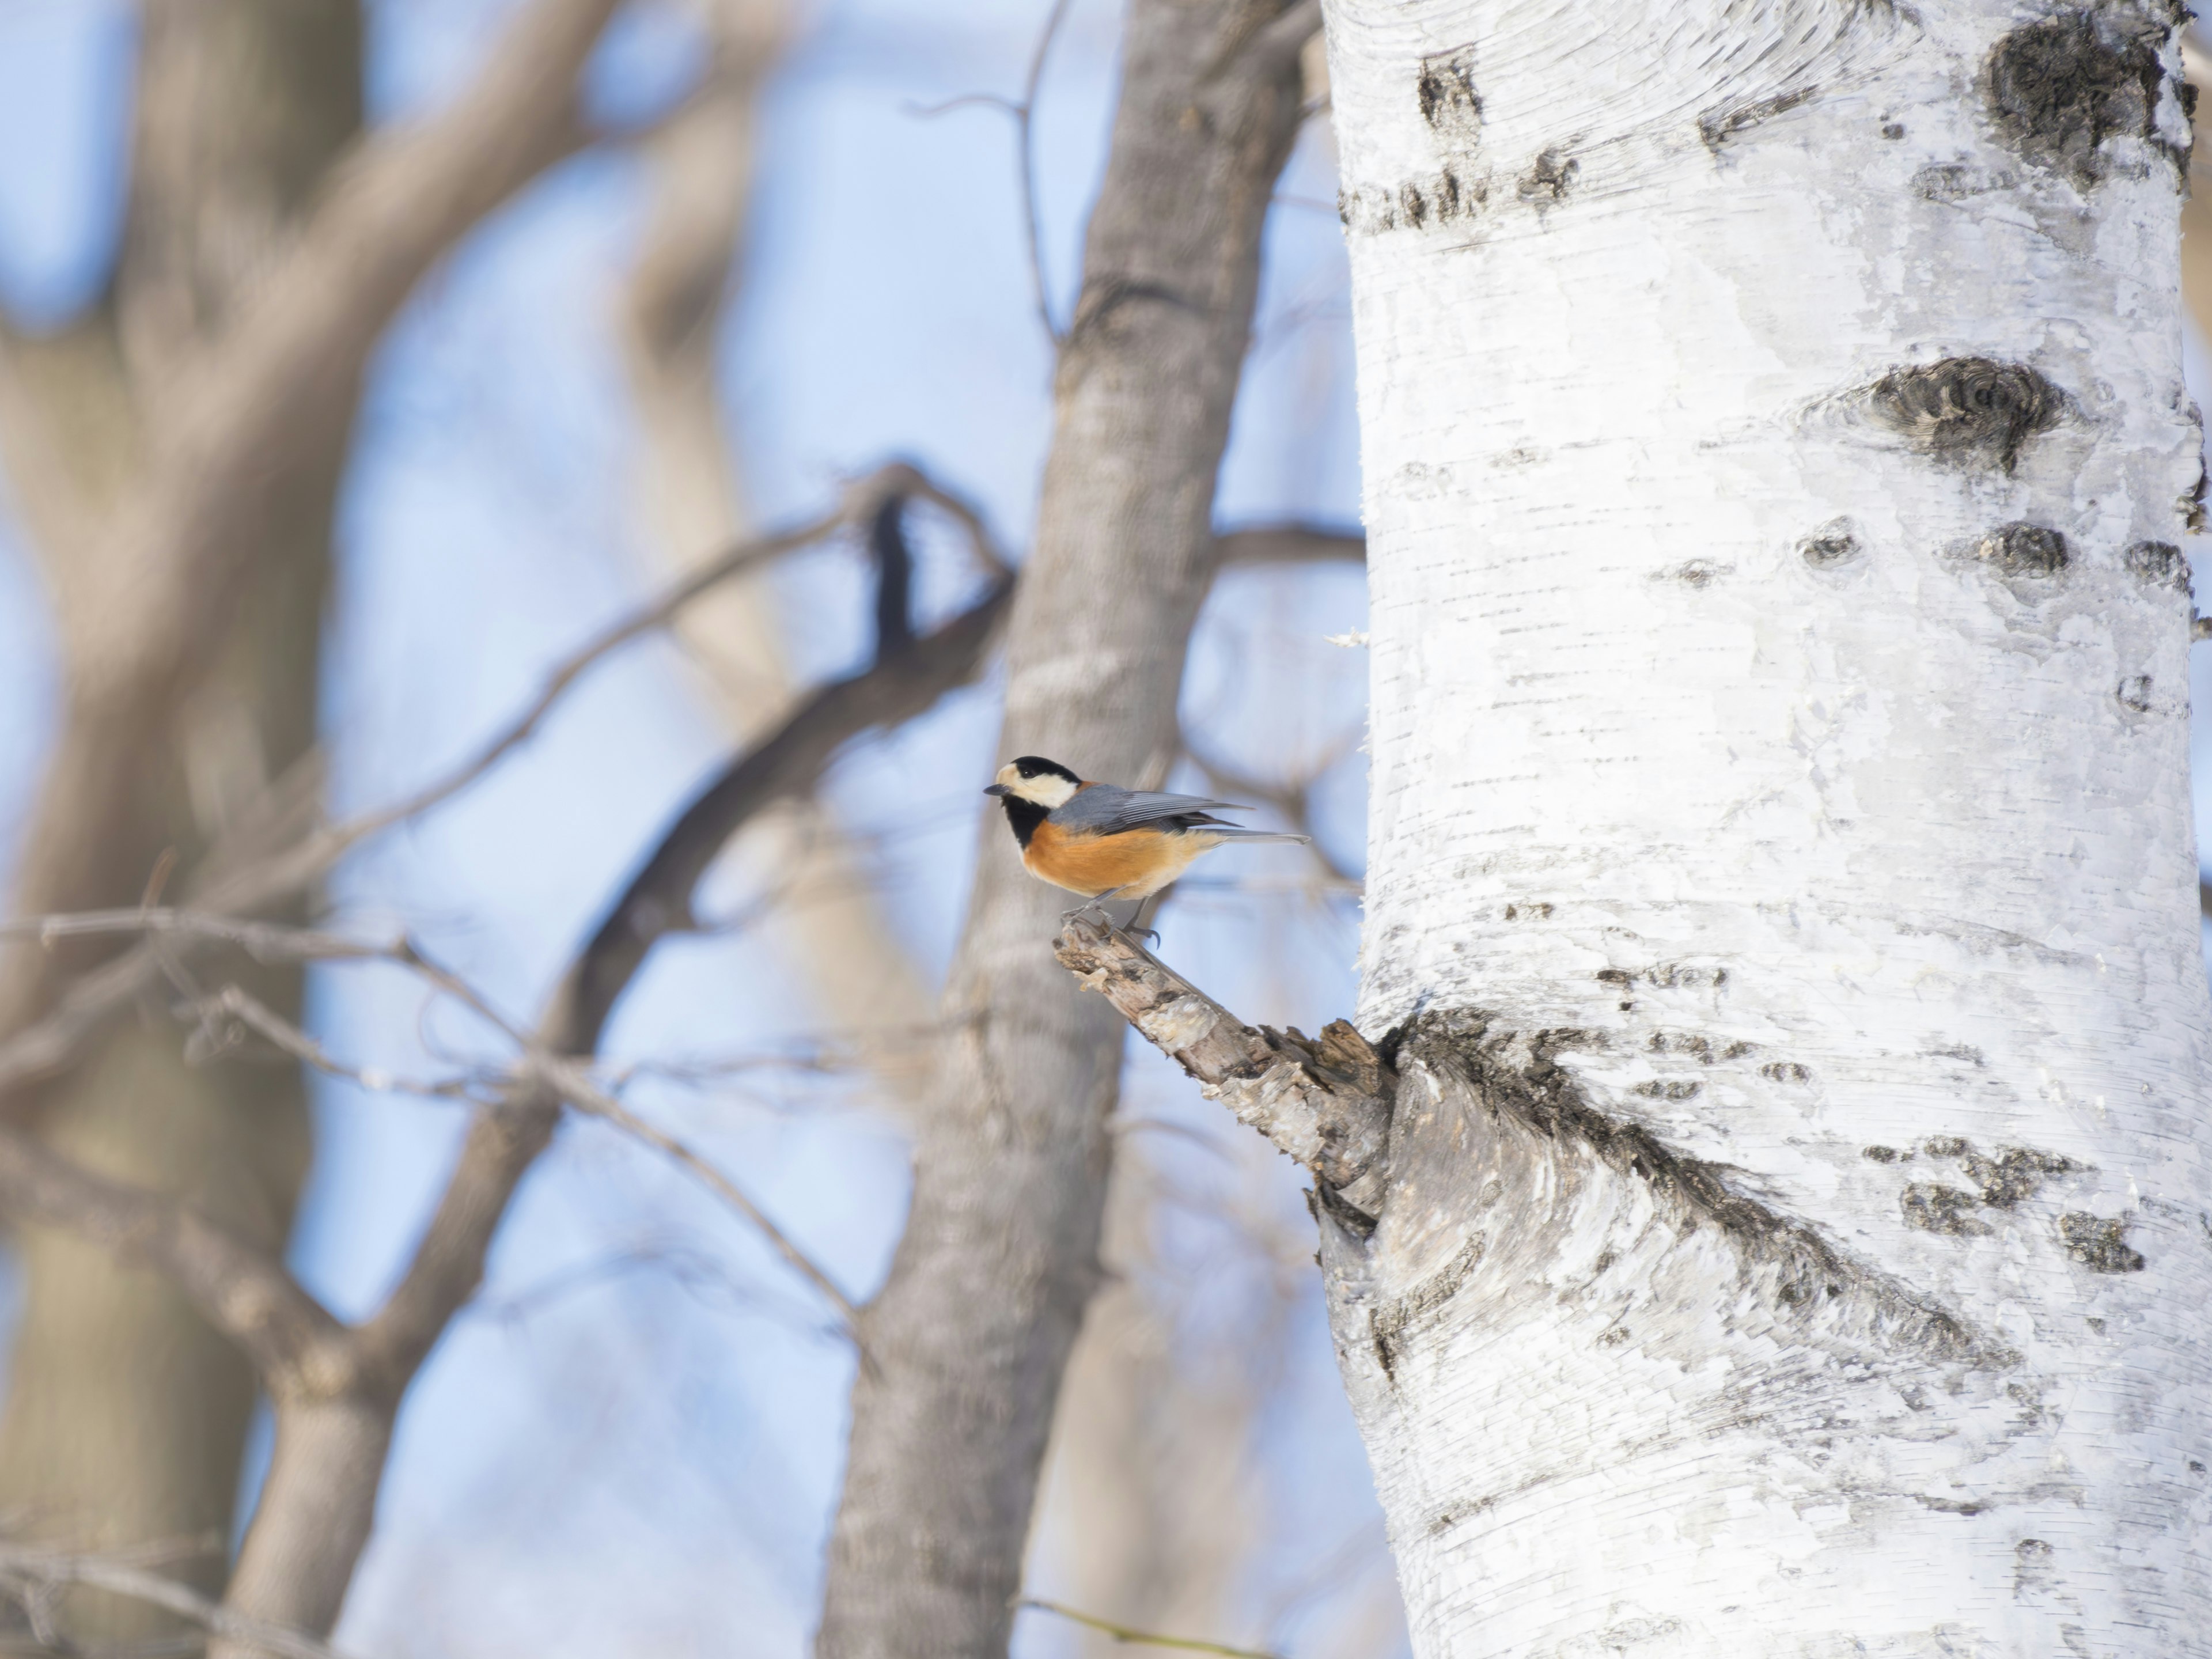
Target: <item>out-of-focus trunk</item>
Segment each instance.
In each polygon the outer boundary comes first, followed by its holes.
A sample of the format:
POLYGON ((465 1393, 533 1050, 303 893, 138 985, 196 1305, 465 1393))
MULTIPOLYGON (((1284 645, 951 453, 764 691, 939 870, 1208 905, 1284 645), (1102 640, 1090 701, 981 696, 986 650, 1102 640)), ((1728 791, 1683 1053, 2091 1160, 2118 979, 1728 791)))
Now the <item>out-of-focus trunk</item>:
MULTIPOLYGON (((1053 1554, 1047 1594, 1132 1628, 1179 1633, 1231 1633, 1238 1589, 1265 1533, 1261 1471, 1251 1439, 1281 1366, 1292 1285, 1287 1270, 1272 1275, 1272 1295, 1240 1307, 1229 1329, 1202 1334, 1177 1325, 1188 1310, 1163 1273, 1152 1240, 1170 1192, 1152 1161, 1125 1143, 1117 1148, 1101 1254, 1115 1278, 1093 1302, 1068 1364, 1044 1483, 1036 1549, 1053 1554)), ((1249 1264, 1230 1264, 1241 1284, 1249 1264)))
MULTIPOLYGON (((75 689, 108 677, 98 595, 137 578, 100 567, 125 542, 106 534, 171 438, 168 389, 179 365, 205 347, 248 299, 319 183, 361 125, 362 23, 355 0, 149 0, 143 11, 131 196, 122 255, 102 302, 56 337, 9 340, 0 359, 0 454, 53 598, 67 715, 52 764, 60 772, 113 735, 82 714, 75 689)), ((26 1291, 0 1426, 0 1507, 46 1534, 103 1546, 222 1532, 230 1525, 255 1385, 246 1361, 161 1277, 35 1227, 14 1236, 26 1291)), ((343 433, 282 481, 281 504, 216 670, 155 740, 164 761, 97 822, 61 822, 37 811, 16 883, 16 908, 28 913, 134 903, 169 848, 185 886, 195 859, 269 780, 314 741, 318 647, 343 433)), ((118 1029, 86 1065, 8 1107, 34 1115, 54 1145, 90 1169, 183 1194, 230 1228, 275 1245, 285 1237, 307 1158, 302 1080, 292 1065, 185 1065, 167 1023, 118 1029)), ((15 1018, 45 1004, 58 975, 91 957, 20 951, 4 961, 5 1005, 15 1018)), ((71 1604, 69 1628, 78 1638, 121 1638, 159 1627, 166 1615, 88 1595, 71 1604)), ((289 1015, 301 1002, 299 975, 264 970, 252 988, 289 1015)), ((222 1581, 220 1548, 195 1565, 207 1589, 222 1581)))
MULTIPOLYGON (((933 1078, 917 1131, 915 1199, 886 1288, 866 1313, 846 1485, 834 1528, 818 1651, 827 1659, 876 1659, 921 1652, 981 1658, 1006 1650, 1037 1476, 1066 1357, 1094 1286, 1122 1034, 1112 1009, 1073 990, 1048 945, 1064 899, 1022 872, 1002 822, 986 822, 975 890, 945 1000, 933 1078)), ((1213 489, 1249 331, 1267 203, 1300 118, 1298 50, 1314 25, 1309 10, 1269 0, 1135 0, 1126 21, 1123 82, 1107 174, 1089 227, 1082 292, 1058 362, 1055 428, 1036 534, 1012 618, 1002 756, 1051 755, 1093 778, 1157 785, 1176 750, 1176 699, 1188 633, 1213 568, 1213 489)))

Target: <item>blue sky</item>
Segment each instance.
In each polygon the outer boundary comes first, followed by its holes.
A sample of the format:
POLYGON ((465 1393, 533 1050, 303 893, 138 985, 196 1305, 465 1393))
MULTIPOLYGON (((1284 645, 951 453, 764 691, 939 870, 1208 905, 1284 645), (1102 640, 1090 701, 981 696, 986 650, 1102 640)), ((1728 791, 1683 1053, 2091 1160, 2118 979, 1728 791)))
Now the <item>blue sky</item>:
MULTIPOLYGON (((591 1124, 570 1126, 520 1195, 478 1301, 442 1346, 407 1405, 379 1520, 340 1637, 361 1654, 803 1652, 840 1462, 848 1358, 805 1292, 744 1228, 653 1156, 591 1124)), ((321 710, 340 811, 392 798, 470 750, 528 699, 548 665, 647 589, 629 484, 635 441, 611 319, 641 217, 638 164, 609 155, 566 167, 489 224, 425 285, 377 361, 344 499, 321 710)), ((767 101, 749 269, 717 358, 746 489, 764 522, 817 513, 842 478, 904 455, 982 504, 1006 544, 1025 541, 1049 428, 1049 354, 1031 303, 1009 122, 988 108, 917 113, 960 93, 1018 90, 1042 4, 827 0, 811 7, 767 101)), ((332 884, 336 911, 365 927, 404 924, 518 1015, 531 1012, 642 848, 724 754, 696 681, 672 645, 647 642, 599 671, 531 745, 459 802, 365 851, 332 884)), ((52 322, 83 303, 111 257, 120 198, 132 34, 130 7, 101 0, 14 0, 0 11, 0 291, 17 317, 52 322)), ((1221 521, 1357 519, 1358 478, 1343 273, 1326 147, 1310 133, 1271 225, 1257 343, 1221 488, 1221 521)), ((1245 1587, 1237 1629, 1197 1632, 1324 1654, 1389 1591, 1377 1522, 1309 1275, 1291 1306, 1281 1376, 1256 1423, 1263 1538, 1283 1553, 1245 1587), (1318 1563, 1339 1589, 1297 1601, 1318 1563)), ((854 1086, 766 1067, 704 1088, 639 1083, 632 1100, 724 1164, 844 1283, 865 1291, 881 1276, 906 1202, 902 1145, 854 1086)), ((1259 770, 1349 747, 1363 718, 1364 659, 1320 640, 1364 623, 1356 571, 1231 575, 1200 629, 1187 705, 1210 744, 1259 770)), ((988 682, 839 763, 827 795, 874 860, 894 922, 933 972, 952 947, 998 718, 988 682)), ((1309 1226, 1289 1168, 1230 1138, 1183 1080, 1147 1054, 1132 1057, 1127 1115, 1182 1126, 1142 1139, 1180 1195, 1160 1215, 1160 1256, 1200 1363, 1208 1345, 1236 1340, 1259 1245, 1309 1226)), ((461 1127, 455 1109, 325 1085, 318 1096, 318 1159, 294 1253, 298 1271, 343 1314, 373 1307, 413 1244, 461 1127)), ((1356 911, 1283 890, 1296 856, 1279 854, 1255 880, 1194 890, 1166 924, 1180 963, 1252 1018, 1314 1027, 1351 1007, 1356 911)), ((612 1060, 755 1054, 804 1045, 812 1018, 763 940, 739 934, 665 946, 608 1033, 612 1060)), ((1116 8, 1079 0, 1053 57, 1036 132, 1047 270, 1064 315, 1110 114, 1116 8)), ((337 1053, 404 1073, 487 1050, 483 1036, 394 975, 356 969, 313 981, 313 1024, 337 1053)), ((373 9, 370 105, 380 118, 432 105, 465 81, 509 3, 386 0, 373 9)), ((51 720, 53 667, 36 572, 0 517, 0 800, 24 798, 51 720)), ((810 677, 841 672, 866 648, 862 573, 848 550, 801 558, 781 577, 792 659, 810 677)), ((632 18, 594 66, 594 101, 617 116, 649 107, 688 73, 689 35, 671 13, 632 18)), ((1060 1491, 1042 1531, 1032 1587, 1064 1595, 1083 1495, 1060 1491)), ((1356 862, 1363 810, 1359 760, 1348 755, 1319 792, 1327 836, 1356 862)), ((1097 1639, 1029 1614, 1017 1640, 1024 1656, 1090 1652, 1097 1639)), ((708 908, 740 908, 750 878, 735 859, 709 878, 708 908)), ((949 556, 926 565, 925 603, 953 604, 962 576, 949 556)))

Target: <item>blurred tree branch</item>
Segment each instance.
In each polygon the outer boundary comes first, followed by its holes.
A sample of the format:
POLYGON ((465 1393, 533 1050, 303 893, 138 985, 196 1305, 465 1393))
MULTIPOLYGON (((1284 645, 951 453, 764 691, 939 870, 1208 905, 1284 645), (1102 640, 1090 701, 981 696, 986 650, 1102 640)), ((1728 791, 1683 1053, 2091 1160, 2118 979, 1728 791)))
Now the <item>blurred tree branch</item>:
MULTIPOLYGON (((74 688, 127 672, 100 596, 142 579, 120 527, 175 451, 176 386, 234 328, 305 219, 361 125, 362 24, 354 0, 146 0, 141 4, 122 245, 97 301, 56 334, 0 337, 0 441, 21 522, 52 594, 65 716, 20 886, 34 909, 66 890, 72 903, 122 903, 142 895, 149 870, 194 862, 279 769, 311 747, 331 512, 348 436, 343 417, 307 438, 283 475, 264 480, 260 529, 231 550, 252 575, 215 625, 191 695, 150 709, 145 729, 125 735, 86 720, 74 688), (89 801, 70 787, 102 768, 115 793, 89 801)), ((33 1225, 11 1238, 25 1291, 0 1425, 0 1505, 83 1542, 108 1544, 223 1527, 232 1516, 255 1382, 245 1359, 160 1276, 118 1270, 99 1250, 33 1225)), ((307 1158, 304 1091, 295 1067, 191 1069, 149 1029, 122 1026, 74 1073, 8 1103, 57 1149, 108 1180, 161 1185, 262 1246, 284 1237, 307 1158)), ((151 1607, 79 1586, 43 1609, 88 1650, 184 1632, 151 1607)), ((1 1034, 83 963, 83 947, 48 964, 32 955, 0 964, 1 1034)), ((299 1005, 296 971, 257 970, 253 988, 275 1006, 299 1005)), ((220 1552, 179 1569, 209 1591, 221 1584, 220 1552)))
MULTIPOLYGON (((722 325, 738 297, 757 153, 755 132, 761 90, 789 27, 786 0, 693 0, 709 41, 707 75, 684 106, 643 149, 652 204, 622 305, 630 392, 641 428, 637 495, 647 556, 659 571, 683 572, 747 532, 748 509, 718 372, 722 325)), ((850 840, 815 801, 794 799, 749 827, 744 852, 785 896, 772 921, 774 938, 812 996, 818 1024, 866 1059, 896 1110, 908 1103, 924 1049, 910 1035, 933 1018, 924 973, 887 921, 850 840)), ((793 699, 780 605, 766 580, 740 579, 684 611, 674 633, 706 680, 708 705, 738 743, 749 740, 793 699)))
MULTIPOLYGON (((88 908, 143 872, 130 825, 138 775, 155 768, 176 708, 208 671, 289 479, 310 455, 343 441, 366 357, 421 276, 465 234, 556 157, 574 120, 575 79, 617 0, 534 0, 493 49, 477 82, 447 109, 422 122, 370 135, 337 167, 299 230, 216 335, 179 351, 158 383, 145 388, 148 471, 118 506, 96 557, 75 562, 56 593, 70 638, 64 723, 17 874, 19 908, 40 913, 88 908)), ((0 979, 0 1030, 15 1030, 43 1011, 51 997, 51 977, 38 970, 0 979)))
POLYGON ((1361 532, 1290 521, 1224 532, 1217 538, 1217 560, 1219 568, 1255 564, 1285 565, 1337 562, 1364 562, 1366 540, 1361 532))
POLYGON ((1238 1648, 1205 1639, 1172 1637, 1122 1625, 1042 1598, 1024 1596, 1014 1602, 1015 1609, 1032 1609, 1048 1613, 1107 1635, 1117 1644, 1130 1644, 1172 1649, 1225 1656, 1227 1659, 1279 1659, 1279 1656, 1260 1650, 1238 1648))
MULTIPOLYGON (((226 917, 154 910, 39 919, 24 927, 50 939, 106 931, 143 930, 161 938, 214 937, 267 958, 399 959, 524 1045, 525 1061, 476 1120, 429 1225, 398 1285, 380 1311, 357 1328, 341 1326, 293 1279, 275 1255, 169 1196, 101 1180, 42 1148, 26 1131, 0 1125, 0 1204, 103 1247, 149 1258, 179 1281, 206 1316, 252 1357, 276 1411, 276 1452, 222 1606, 241 1617, 324 1636, 334 1622, 371 1522, 394 1419, 406 1389, 447 1325, 480 1284, 486 1253, 521 1176, 550 1140, 563 1101, 611 1120, 681 1161, 749 1216, 850 1322, 857 1317, 843 1294, 710 1164, 629 1113, 574 1062, 593 1052, 608 1016, 657 941, 690 925, 691 891, 728 838, 769 804, 810 791, 842 745, 862 731, 911 719, 977 672, 1013 593, 1013 580, 976 526, 978 553, 1000 573, 975 604, 927 635, 914 636, 909 618, 887 633, 869 666, 808 696, 778 728, 743 753, 676 818, 564 975, 533 1033, 520 1032, 466 985, 409 948, 376 947, 325 933, 226 917)), ((884 586, 902 586, 904 543, 878 542, 884 586)), ((255 1019, 265 1036, 281 1029, 295 1050, 308 1039, 279 1015, 255 1019)), ((242 1659, 254 1644, 218 1636, 216 1659, 242 1659)))
MULTIPOLYGON (((297 898, 360 843, 454 799, 534 735, 547 715, 589 670, 608 654, 670 622, 724 580, 868 519, 886 492, 927 500, 964 526, 979 565, 1002 580, 1012 568, 971 507, 910 467, 894 464, 854 483, 836 510, 806 524, 726 550, 623 620, 602 630, 555 666, 534 701, 467 758, 403 799, 333 824, 296 827, 298 799, 311 799, 320 769, 311 757, 301 763, 301 776, 273 785, 261 810, 245 816, 238 833, 218 842, 207 857, 206 879, 190 884, 196 909, 213 915, 248 915, 297 898), (290 842, 271 842, 287 827, 295 831, 290 842)), ((52 1075, 68 1066, 106 1024, 162 978, 165 963, 156 952, 143 945, 69 984, 52 1014, 0 1042, 0 1095, 52 1075)), ((186 938, 176 948, 189 952, 194 941, 186 938)))
POLYGON ((52 1621, 51 1604, 57 1593, 70 1585, 88 1586, 163 1608, 219 1637, 243 1644, 252 1652, 280 1656, 280 1659, 343 1659, 337 1650, 303 1632, 235 1614, 173 1578, 149 1571, 134 1555, 66 1552, 0 1542, 0 1592, 16 1601, 31 1616, 34 1635, 49 1650, 67 1654, 72 1645, 52 1621))

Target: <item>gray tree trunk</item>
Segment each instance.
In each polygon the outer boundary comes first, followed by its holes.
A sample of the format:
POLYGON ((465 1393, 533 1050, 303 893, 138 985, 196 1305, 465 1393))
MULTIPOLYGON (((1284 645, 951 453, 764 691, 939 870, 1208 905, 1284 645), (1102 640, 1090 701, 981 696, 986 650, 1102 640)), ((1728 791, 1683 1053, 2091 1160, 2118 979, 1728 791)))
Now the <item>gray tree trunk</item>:
MULTIPOLYGON (((984 823, 975 892, 946 994, 936 1072, 918 1131, 913 1208, 886 1286, 863 1319, 869 1358, 855 1385, 848 1471, 832 1538, 819 1653, 826 1659, 997 1655, 1006 1649, 1041 1462, 1064 1364, 1098 1274, 1097 1255, 1123 1032, 1111 1010, 1077 995, 1049 952, 1057 914, 1071 901, 1024 873, 1004 823, 984 823)), ((1214 485, 1249 334, 1267 201, 1299 122, 1298 53, 1315 15, 1272 0, 1133 0, 1126 25, 1123 81, 1106 179, 1089 228, 1082 289, 1057 368, 1055 427, 1036 537, 1012 621, 1002 757, 1042 752, 1102 780, 1156 784, 1176 752, 1176 708, 1187 636, 1212 572, 1214 485)))
MULTIPOLYGON (((96 568, 121 544, 106 533, 141 484, 149 455, 169 440, 163 385, 182 359, 210 344, 247 295, 361 119, 362 27, 354 0, 154 0, 144 8, 126 234, 107 294, 94 312, 52 339, 10 337, 0 353, 0 451, 52 590, 65 687, 105 676, 97 595, 133 574, 96 568)), ((255 1388, 247 1362, 162 1277, 40 1228, 15 1233, 27 1293, 0 1427, 0 1507, 74 1540, 112 1545, 228 1530, 255 1388)), ((331 511, 345 446, 340 432, 287 478, 249 590, 209 680, 153 744, 164 763, 137 780, 128 805, 94 823, 37 814, 16 885, 19 908, 36 911, 134 903, 165 848, 175 848, 185 873, 210 839, 313 743, 331 511)), ((240 1234, 275 1247, 286 1235, 308 1153, 301 1080, 289 1065, 185 1066, 172 1033, 131 1024, 103 1042, 96 1060, 9 1109, 36 1115, 53 1144, 91 1170, 179 1193, 240 1234)), ((11 952, 5 1004, 18 1015, 41 1004, 53 973, 86 964, 83 952, 11 952)), ((86 1638, 138 1635, 167 1619, 140 1606, 87 1596, 71 1628, 86 1638)), ((269 969, 252 988, 282 1012, 297 1012, 299 974, 269 969)), ((116 734, 68 718, 54 764, 116 734)), ((222 1586, 219 1552, 192 1568, 204 1589, 222 1586)))

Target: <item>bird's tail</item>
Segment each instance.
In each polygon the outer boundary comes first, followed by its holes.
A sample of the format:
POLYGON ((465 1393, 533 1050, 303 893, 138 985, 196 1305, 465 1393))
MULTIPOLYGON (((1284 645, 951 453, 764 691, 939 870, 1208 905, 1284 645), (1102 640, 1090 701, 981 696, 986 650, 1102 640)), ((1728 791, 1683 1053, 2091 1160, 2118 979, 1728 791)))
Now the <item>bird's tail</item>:
POLYGON ((1207 826, 1206 833, 1224 840, 1310 843, 1312 838, 1306 835, 1286 832, 1261 831, 1227 826, 1219 827, 1207 826))

